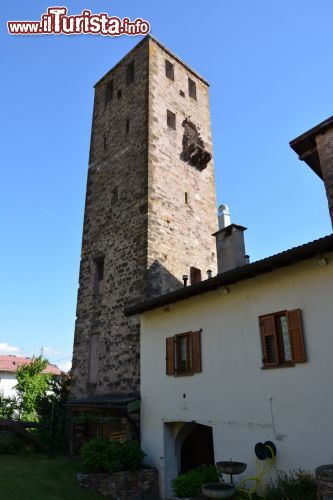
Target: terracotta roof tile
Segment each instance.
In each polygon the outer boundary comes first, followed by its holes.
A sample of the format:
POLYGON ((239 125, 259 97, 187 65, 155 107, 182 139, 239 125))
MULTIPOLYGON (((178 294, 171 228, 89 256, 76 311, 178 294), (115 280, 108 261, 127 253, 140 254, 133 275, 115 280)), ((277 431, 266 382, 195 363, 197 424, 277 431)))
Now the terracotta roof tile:
MULTIPOLYGON (((0 372, 6 372, 15 373, 18 368, 24 365, 32 363, 32 358, 25 357, 12 355, 0 355, 0 372)), ((41 372, 48 374, 59 375, 62 373, 60 369, 52 364, 48 364, 46 368, 41 372)))

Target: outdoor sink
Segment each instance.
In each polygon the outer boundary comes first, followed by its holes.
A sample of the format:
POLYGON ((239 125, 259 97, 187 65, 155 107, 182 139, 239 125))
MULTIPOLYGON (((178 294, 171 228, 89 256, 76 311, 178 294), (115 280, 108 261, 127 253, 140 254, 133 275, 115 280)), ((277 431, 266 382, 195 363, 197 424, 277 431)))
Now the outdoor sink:
POLYGON ((229 460, 231 461, 221 461, 216 463, 216 467, 223 473, 232 475, 237 474, 235 475, 240 474, 246 470, 247 464, 245 463, 229 460))
POLYGON ((201 487, 202 492, 206 497, 211 498, 228 498, 234 495, 235 491, 235 486, 231 484, 217 483, 210 483, 206 484, 203 484, 201 487))

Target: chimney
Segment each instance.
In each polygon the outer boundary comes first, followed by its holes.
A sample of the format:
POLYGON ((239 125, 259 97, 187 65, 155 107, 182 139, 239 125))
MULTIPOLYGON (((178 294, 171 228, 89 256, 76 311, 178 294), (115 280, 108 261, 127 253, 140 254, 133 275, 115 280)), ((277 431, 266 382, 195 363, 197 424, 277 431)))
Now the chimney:
POLYGON ((291 148, 299 155, 299 159, 305 162, 323 181, 325 186, 332 226, 333 228, 333 116, 332 116, 290 142, 291 148))
POLYGON ((246 264, 246 257, 244 235, 245 227, 230 223, 230 213, 227 205, 220 205, 218 212, 219 230, 212 235, 216 237, 217 258, 218 272, 220 274, 246 264))
POLYGON ((219 206, 218 211, 218 221, 219 229, 221 229, 230 225, 231 221, 230 220, 230 213, 228 205, 224 204, 223 204, 219 206))

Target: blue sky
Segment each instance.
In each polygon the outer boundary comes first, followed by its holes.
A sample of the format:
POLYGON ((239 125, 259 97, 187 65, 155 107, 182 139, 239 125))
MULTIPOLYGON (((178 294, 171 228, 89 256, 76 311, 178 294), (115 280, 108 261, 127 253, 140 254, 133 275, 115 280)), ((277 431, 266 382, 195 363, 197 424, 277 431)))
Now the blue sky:
MULTIPOLYGON (((209 81, 218 203, 227 203, 231 210, 233 222, 247 226, 246 245, 252 261, 330 233, 331 229, 323 184, 289 147, 289 141, 331 115, 333 83, 332 44, 333 4, 331 0, 270 0, 220 0, 181 2, 174 0, 159 2, 155 0, 87 1, 66 1, 70 14, 78 14, 84 8, 121 17, 144 18, 151 23, 152 33, 209 81)), ((142 37, 62 36, 15 37, 7 35, 6 20, 38 19, 50 4, 44 1, 19 1, 2 5, 1 42, 2 76, 0 81, 2 118, 1 123, 2 154, 0 210, 2 243, 1 248, 1 297, 0 352, 38 354, 42 345, 48 358, 63 367, 71 358, 74 326, 86 178, 93 99, 93 84, 139 41, 142 37)))

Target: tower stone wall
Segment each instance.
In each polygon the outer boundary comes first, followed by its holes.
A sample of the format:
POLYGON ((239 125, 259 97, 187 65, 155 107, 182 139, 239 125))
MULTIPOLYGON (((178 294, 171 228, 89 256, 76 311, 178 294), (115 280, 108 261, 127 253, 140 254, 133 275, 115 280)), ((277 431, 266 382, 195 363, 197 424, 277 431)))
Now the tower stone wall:
POLYGON ((213 158, 209 161, 206 167, 202 170, 182 159, 182 146, 184 131, 183 121, 188 119, 196 126, 206 148, 211 154, 212 146, 208 85, 205 81, 160 45, 151 40, 149 60, 149 105, 148 196, 149 202, 148 225, 148 245, 149 291, 151 295, 159 295, 182 285, 182 275, 189 274, 191 266, 201 269, 203 279, 207 278, 206 271, 216 272, 215 239, 211 236, 217 229, 215 185, 213 158), (165 59, 174 66, 174 80, 165 77, 165 59), (176 122, 175 129, 167 126, 167 111, 174 113, 176 122), (196 84, 196 99, 189 96, 188 85, 189 78, 196 84))
POLYGON ((139 393, 139 316, 127 317, 123 314, 125 307, 182 286, 182 274, 189 274, 190 265, 199 268, 205 273, 207 269, 216 270, 215 243, 211 235, 216 229, 215 189, 212 159, 204 164, 212 150, 207 84, 189 68, 149 35, 144 39, 96 84, 84 220, 73 359, 73 374, 71 400, 91 395, 139 393), (184 159, 184 124, 186 119, 193 123, 198 133, 196 140, 199 145, 190 144, 191 158, 184 159), (174 81, 169 80, 165 73, 165 58, 174 66, 174 81), (188 77, 196 84, 196 100, 188 95, 188 77), (167 110, 176 115, 176 129, 167 125, 167 110))

